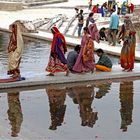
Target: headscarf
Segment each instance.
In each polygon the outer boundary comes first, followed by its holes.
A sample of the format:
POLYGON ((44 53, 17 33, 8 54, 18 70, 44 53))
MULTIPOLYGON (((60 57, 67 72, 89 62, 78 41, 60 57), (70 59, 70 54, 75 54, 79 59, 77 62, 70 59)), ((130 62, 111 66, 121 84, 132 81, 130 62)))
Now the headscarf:
POLYGON ((12 24, 11 26, 12 30, 12 35, 11 33, 10 41, 8 47, 8 52, 15 51, 15 50, 17 47, 17 25, 16 24, 12 24))
POLYGON ((53 54, 53 57, 56 58, 57 57, 63 64, 67 64, 67 61, 64 55, 65 53, 66 51, 67 53, 66 42, 64 36, 61 34, 57 27, 52 27, 52 29, 50 30, 52 30, 54 35, 53 38, 51 49, 51 54, 53 54), (62 51, 61 47, 62 45, 63 49, 62 51))
POLYGON ((64 36, 63 37, 62 32, 61 34, 57 27, 53 26, 51 29, 54 33, 52 44, 51 49, 52 52, 55 53, 55 49, 56 41, 57 37, 61 39, 63 43, 64 52, 67 52, 66 43, 64 36))
POLYGON ((96 41, 98 43, 99 43, 100 35, 98 30, 97 27, 96 23, 92 23, 94 24, 90 24, 88 28, 89 29, 89 33, 90 33, 92 39, 96 41))
POLYGON ((134 28, 131 20, 129 16, 125 16, 124 19, 124 23, 126 28, 132 31, 134 31, 134 28))

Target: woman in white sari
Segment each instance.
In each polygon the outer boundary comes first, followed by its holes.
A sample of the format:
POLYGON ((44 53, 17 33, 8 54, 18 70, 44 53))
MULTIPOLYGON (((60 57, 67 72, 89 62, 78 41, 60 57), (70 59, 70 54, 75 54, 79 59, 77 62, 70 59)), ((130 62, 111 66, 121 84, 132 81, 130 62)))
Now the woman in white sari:
POLYGON ((12 77, 15 78, 19 77, 20 79, 20 71, 19 67, 21 59, 21 57, 23 49, 23 40, 22 35, 20 30, 20 26, 16 23, 12 23, 14 24, 10 25, 10 30, 11 28, 12 33, 10 37, 10 41, 8 47, 8 70, 7 74, 11 75, 12 73, 12 77))

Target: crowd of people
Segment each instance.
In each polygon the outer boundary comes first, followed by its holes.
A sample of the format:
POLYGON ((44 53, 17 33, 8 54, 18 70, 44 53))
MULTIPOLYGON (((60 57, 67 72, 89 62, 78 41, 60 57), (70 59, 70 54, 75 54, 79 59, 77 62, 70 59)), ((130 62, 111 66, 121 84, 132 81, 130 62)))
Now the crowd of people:
MULTIPOLYGON (((75 46, 74 51, 68 52, 67 59, 66 57, 67 47, 67 43, 63 34, 59 30, 56 26, 52 26, 51 30, 53 37, 48 65, 46 67, 46 71, 49 72, 48 76, 54 76, 58 72, 65 72, 65 75, 68 76, 70 72, 75 73, 84 73, 89 72, 93 73, 95 70, 106 71, 110 72, 112 69, 112 63, 110 57, 105 54, 103 49, 101 48, 95 51, 94 45, 94 41, 100 43, 100 40, 107 40, 113 47, 118 42, 122 41, 123 45, 120 56, 120 64, 124 71, 132 71, 134 67, 135 56, 136 38, 136 33, 131 20, 127 15, 124 19, 124 23, 119 31, 119 17, 115 10, 111 8, 110 24, 108 30, 108 34, 106 34, 106 28, 102 27, 99 31, 96 25, 96 21, 93 17, 93 12, 89 13, 89 15, 86 20, 86 24, 84 24, 83 10, 78 10, 80 9, 75 8, 76 12, 76 18, 78 18, 78 34, 81 38, 81 44, 75 46), (95 58, 94 56, 95 52, 99 58, 98 62, 95 62, 95 58), (81 31, 83 27, 83 33, 81 31)), ((24 47, 24 43, 22 38, 20 26, 15 22, 10 26, 11 33, 10 40, 8 47, 8 70, 7 74, 11 74, 13 78, 21 77, 19 68, 23 49, 24 47)))
POLYGON ((117 2, 114 0, 107 0, 109 1, 102 4, 103 5, 95 4, 97 5, 92 5, 91 1, 93 0, 90 0, 89 3, 89 10, 91 10, 91 12, 96 13, 101 13, 102 17, 107 17, 108 15, 108 18, 111 14, 111 11, 112 9, 116 11, 117 11, 118 15, 123 14, 121 15, 129 14, 134 12, 134 4, 132 2, 128 4, 128 3, 129 2, 125 1, 122 3, 117 2))
MULTIPOLYGON (((54 26, 51 29, 53 36, 53 40, 52 42, 50 55, 48 64, 45 71, 49 72, 48 76, 54 76, 55 73, 60 72, 65 72, 67 77, 69 74, 69 72, 77 73, 94 72, 94 70, 106 71, 110 72, 112 68, 112 63, 110 58, 104 53, 103 49, 98 49, 95 51, 94 47, 94 43, 95 37, 92 36, 92 30, 91 32, 89 31, 89 27, 84 27, 83 31, 84 30, 81 41, 81 44, 76 46, 73 51, 68 53, 67 58, 66 58, 65 54, 67 51, 67 47, 66 43, 65 38, 62 33, 58 30, 58 28, 54 26), (97 63, 95 61, 94 55, 96 52, 98 57, 99 55, 99 59, 97 63)), ((120 33, 120 37, 123 41, 123 45, 120 57, 121 68, 122 67, 124 71, 132 71, 134 67, 135 55, 135 49, 136 43, 135 32, 131 21, 129 18, 125 18, 124 25, 122 26, 122 30, 120 33)), ((23 47, 23 43, 21 34, 19 26, 15 24, 14 24, 10 27, 12 27, 12 32, 8 48, 8 57, 9 55, 8 64, 8 74, 12 74, 13 79, 14 78, 21 77, 20 72, 19 66, 20 64, 23 47)))

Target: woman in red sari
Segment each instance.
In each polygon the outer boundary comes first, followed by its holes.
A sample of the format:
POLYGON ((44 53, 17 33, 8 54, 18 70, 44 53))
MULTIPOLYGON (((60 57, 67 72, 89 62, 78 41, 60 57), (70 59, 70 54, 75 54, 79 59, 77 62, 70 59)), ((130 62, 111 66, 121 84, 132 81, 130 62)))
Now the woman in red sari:
POLYGON ((60 32, 57 27, 56 28, 55 26, 51 28, 52 33, 53 35, 53 39, 52 43, 51 48, 50 56, 47 68, 46 67, 46 71, 51 72, 47 75, 50 76, 54 76, 54 73, 61 72, 66 72, 66 76, 68 76, 69 70, 68 72, 67 61, 64 55, 67 51, 66 42, 64 37, 60 32))
POLYGON ((136 33, 133 26, 131 21, 129 17, 125 17, 124 23, 125 29, 123 35, 124 33, 123 38, 123 46, 121 52, 120 60, 121 66, 123 69, 124 72, 125 70, 129 72, 130 71, 132 71, 134 67, 135 55, 136 39, 135 33, 136 35, 136 33))

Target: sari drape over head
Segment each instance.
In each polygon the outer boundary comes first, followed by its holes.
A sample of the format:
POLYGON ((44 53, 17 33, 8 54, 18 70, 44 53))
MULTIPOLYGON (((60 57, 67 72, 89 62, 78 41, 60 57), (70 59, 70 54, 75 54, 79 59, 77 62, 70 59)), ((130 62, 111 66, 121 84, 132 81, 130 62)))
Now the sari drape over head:
POLYGON ((92 39, 96 41, 97 43, 101 42, 99 41, 100 39, 100 35, 98 30, 97 27, 96 23, 91 23, 93 24, 90 24, 88 28, 89 30, 89 34, 90 34, 92 39))
POLYGON ((53 73, 58 72, 63 72, 67 70, 67 61, 64 54, 67 52, 66 42, 64 37, 57 28, 58 27, 52 27, 52 29, 51 29, 53 32, 53 39, 51 47, 51 51, 49 60, 48 65, 46 69, 46 71, 53 73))
POLYGON ((10 27, 12 27, 12 33, 10 37, 10 41, 7 50, 8 48, 8 72, 6 73, 10 74, 14 74, 15 72, 20 73, 19 67, 21 59, 21 57, 24 45, 23 42, 23 40, 19 25, 17 24, 12 23, 14 24, 10 27))

